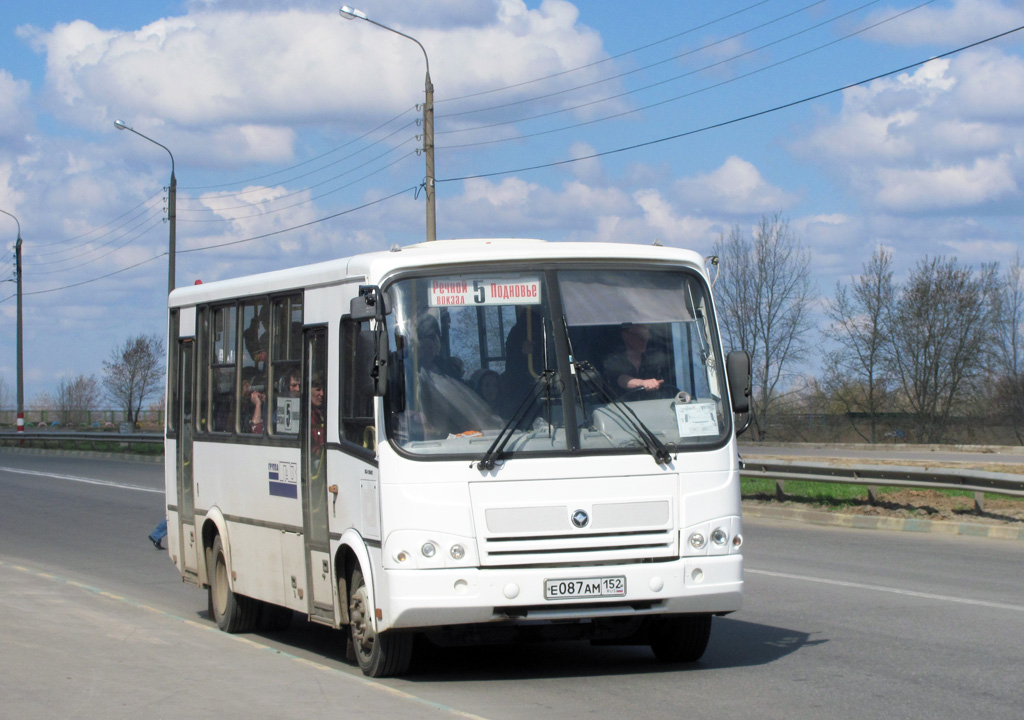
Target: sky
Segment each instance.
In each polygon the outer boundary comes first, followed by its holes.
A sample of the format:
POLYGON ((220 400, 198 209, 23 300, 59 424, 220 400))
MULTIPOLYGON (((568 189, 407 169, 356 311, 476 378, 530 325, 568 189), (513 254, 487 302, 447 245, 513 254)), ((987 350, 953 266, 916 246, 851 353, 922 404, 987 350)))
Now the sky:
MULTIPOLYGON (((355 0, 366 16, 423 44, 338 12, 340 5, 319 0, 189 0, 116 3, 111 0, 7 0, 0 21, 0 208, 18 218, 22 239, 25 405, 79 374, 100 376, 113 348, 132 335, 165 333, 168 237, 166 202, 172 155, 177 183, 177 286, 206 282, 418 242, 426 238, 421 116, 427 55, 435 102, 437 237, 535 237, 558 242, 597 241, 678 246, 711 255, 716 240, 736 226, 748 234, 763 215, 780 215, 812 255, 811 272, 823 303, 882 246, 893 254, 897 282, 926 256, 956 256, 962 263, 1009 262, 1024 245, 1024 30, 990 39, 1024 26, 1024 2, 1007 0, 742 0, 651 2, 540 0, 355 0), (115 128, 117 119, 154 141, 115 128)), ((12 389, 16 379, 15 222, 0 213, 0 378, 12 389)))

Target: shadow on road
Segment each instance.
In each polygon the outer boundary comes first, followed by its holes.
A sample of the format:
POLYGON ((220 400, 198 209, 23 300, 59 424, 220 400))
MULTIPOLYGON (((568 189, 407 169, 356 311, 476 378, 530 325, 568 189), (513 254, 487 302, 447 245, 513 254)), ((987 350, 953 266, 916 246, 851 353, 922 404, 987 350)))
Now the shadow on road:
MULTIPOLYGON (((658 662, 647 646, 591 646, 587 641, 528 643, 458 647, 440 647, 421 637, 417 639, 413 668, 405 679, 412 682, 474 682, 517 678, 530 679, 691 672, 748 667, 769 664, 805 647, 828 642, 824 639, 812 640, 809 632, 760 624, 726 617, 714 619, 710 643, 704 657, 697 663, 673 665, 658 662)), ((285 631, 253 634, 284 651, 304 656, 312 656, 327 665, 345 665, 345 633, 305 621, 302 615, 295 614, 291 628, 285 631)))

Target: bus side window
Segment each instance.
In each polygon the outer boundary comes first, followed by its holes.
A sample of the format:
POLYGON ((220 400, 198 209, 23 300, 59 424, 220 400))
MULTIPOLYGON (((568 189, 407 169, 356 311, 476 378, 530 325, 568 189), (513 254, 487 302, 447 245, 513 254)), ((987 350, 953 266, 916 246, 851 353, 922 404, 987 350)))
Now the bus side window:
POLYGON ((300 404, 302 381, 301 365, 303 314, 302 299, 300 295, 273 298, 271 313, 271 348, 269 364, 267 420, 272 434, 279 436, 297 436, 299 432, 300 404))
POLYGON ((232 304, 213 309, 210 367, 210 405, 209 430, 217 432, 234 432, 237 333, 236 316, 236 306, 232 304))
POLYGON ((374 356, 374 338, 367 321, 359 322, 344 320, 341 324, 340 406, 342 435, 345 442, 373 451, 375 442, 372 429, 374 425, 373 412, 373 383, 371 375, 374 356))

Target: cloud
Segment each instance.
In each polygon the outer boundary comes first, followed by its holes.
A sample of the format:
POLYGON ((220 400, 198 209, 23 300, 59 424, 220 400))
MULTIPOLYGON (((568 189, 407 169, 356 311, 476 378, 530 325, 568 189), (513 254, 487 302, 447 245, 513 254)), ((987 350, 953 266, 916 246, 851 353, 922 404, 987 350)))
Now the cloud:
POLYGON ((11 73, 4 69, 0 69, 0 139, 7 141, 20 141, 29 128, 31 114, 28 109, 28 102, 30 95, 30 85, 27 81, 15 79, 11 73))
POLYGON ((824 121, 803 140, 793 144, 797 154, 821 164, 835 179, 855 193, 866 209, 901 214, 935 211, 940 213, 959 212, 966 208, 989 207, 1008 199, 1022 184, 1024 138, 1019 130, 1024 120, 1024 60, 991 49, 966 52, 954 58, 930 62, 912 72, 880 80, 844 92, 841 113, 824 121))
MULTIPOLYGON (((944 44, 948 45, 968 43, 1024 24, 1024 13, 1016 2, 1014 8, 1001 0, 955 0, 948 6, 933 5, 918 8, 902 17, 898 23, 886 23, 871 31, 870 38, 889 44, 907 46, 944 44)), ((885 19, 902 9, 884 8, 877 11, 867 24, 885 19)))
POLYGON ((1019 190, 1008 157, 989 158, 978 158, 969 166, 960 165, 930 169, 881 169, 878 173, 879 186, 876 197, 879 204, 885 208, 908 212, 969 207, 1000 199, 1019 190))
MULTIPOLYGON (((47 56, 47 90, 66 120, 87 124, 112 121, 115 108, 129 109, 134 117, 192 129, 222 124, 243 125, 256 116, 266 123, 299 124, 329 120, 365 124, 366 118, 391 116, 423 100, 423 57, 408 40, 363 22, 348 23, 320 6, 237 10, 238 3, 199 3, 200 8, 184 16, 161 19, 134 31, 103 30, 84 20, 59 24, 49 31, 23 27, 22 35, 47 56)), ((486 14, 470 14, 489 25, 420 27, 403 22, 404 17, 422 18, 422 12, 403 13, 397 4, 393 27, 413 36, 428 50, 438 48, 430 68, 436 84, 443 77, 436 100, 519 83, 604 58, 599 35, 577 24, 578 10, 564 0, 547 0, 532 11, 519 0, 495 0, 486 14), (503 57, 500 63, 475 63, 480 56, 503 57)), ((466 4, 449 2, 446 13, 458 13, 466 4)))
POLYGON ((753 164, 736 156, 730 156, 720 167, 708 173, 676 181, 674 189, 681 201, 706 213, 722 213, 730 215, 761 214, 786 210, 796 202, 796 196, 768 183, 753 164))

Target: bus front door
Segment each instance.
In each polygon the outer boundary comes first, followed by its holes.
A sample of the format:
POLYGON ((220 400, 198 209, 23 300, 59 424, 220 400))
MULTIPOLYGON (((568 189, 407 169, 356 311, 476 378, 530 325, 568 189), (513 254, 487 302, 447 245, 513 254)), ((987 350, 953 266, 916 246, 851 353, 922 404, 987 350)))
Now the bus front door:
POLYGON ((301 485, 303 496, 305 549, 307 573, 307 585, 309 589, 308 608, 310 619, 332 625, 335 619, 334 592, 335 586, 331 564, 328 512, 329 508, 326 460, 327 348, 327 333, 325 328, 313 328, 306 331, 304 349, 301 485))
POLYGON ((179 505, 178 522, 180 550, 184 580, 198 584, 197 548, 195 526, 193 467, 192 461, 194 428, 194 361, 195 343, 191 338, 179 341, 178 354, 178 370, 179 406, 177 410, 177 447, 176 468, 179 505))

